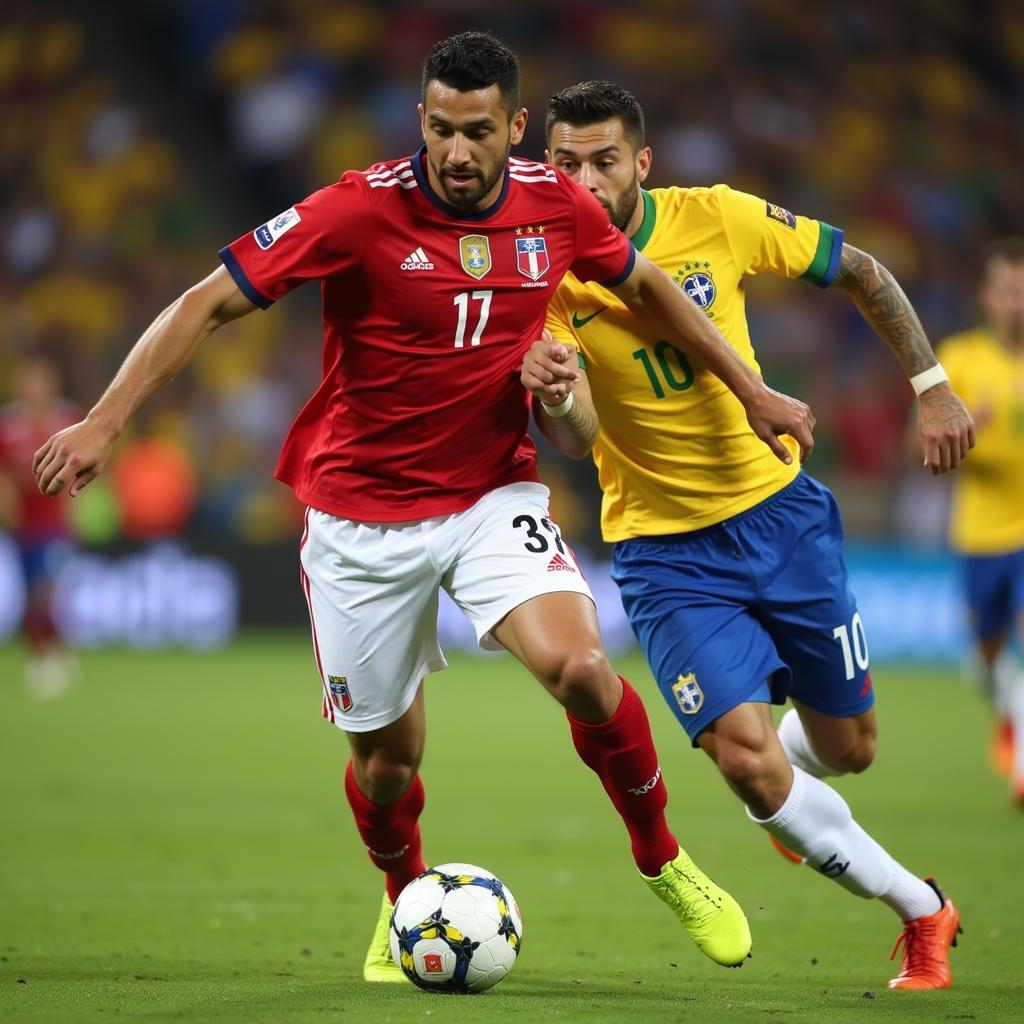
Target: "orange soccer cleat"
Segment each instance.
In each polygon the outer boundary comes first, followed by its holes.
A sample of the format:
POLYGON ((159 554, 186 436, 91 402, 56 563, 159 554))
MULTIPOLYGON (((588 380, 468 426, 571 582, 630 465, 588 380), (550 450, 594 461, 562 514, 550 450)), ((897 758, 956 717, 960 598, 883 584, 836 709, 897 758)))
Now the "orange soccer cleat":
POLYGON ((1004 778, 1008 777, 1012 771, 1014 760, 1014 734, 1012 720, 1008 717, 1001 717, 994 722, 990 740, 990 762, 993 773, 999 777, 1004 778))
POLYGON ((1024 811, 1024 776, 1018 776, 1011 781, 1010 790, 1011 805, 1024 811))
POLYGON ((942 901, 941 909, 934 914, 907 921, 890 955, 893 959, 902 942, 903 949, 899 975, 888 982, 889 989, 944 989, 952 986, 948 955, 949 948, 957 945, 957 935, 962 933, 958 911, 950 899, 943 894, 932 877, 926 880, 942 901))

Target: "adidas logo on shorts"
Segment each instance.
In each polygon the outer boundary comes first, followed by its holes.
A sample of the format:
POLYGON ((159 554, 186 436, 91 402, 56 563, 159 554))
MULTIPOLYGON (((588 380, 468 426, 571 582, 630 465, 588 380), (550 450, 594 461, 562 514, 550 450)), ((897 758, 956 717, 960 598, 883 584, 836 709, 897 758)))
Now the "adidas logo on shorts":
POLYGON ((423 249, 419 247, 411 253, 406 258, 399 268, 404 271, 411 271, 432 270, 436 267, 433 262, 429 261, 423 249))
POLYGON ((547 570, 549 572, 561 571, 576 572, 575 567, 559 554, 555 554, 548 563, 547 570))

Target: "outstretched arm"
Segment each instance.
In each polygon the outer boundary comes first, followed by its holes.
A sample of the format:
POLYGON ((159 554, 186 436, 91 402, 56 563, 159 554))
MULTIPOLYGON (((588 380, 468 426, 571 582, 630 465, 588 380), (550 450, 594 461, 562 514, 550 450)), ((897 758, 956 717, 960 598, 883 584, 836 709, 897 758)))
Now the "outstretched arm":
MULTIPOLYGON (((865 319, 895 354, 911 380, 939 365, 918 317, 902 289, 891 273, 871 255, 844 243, 842 248, 839 268, 833 283, 849 294, 865 319)), ((936 475, 956 467, 975 443, 974 424, 966 408, 940 370, 934 375, 938 380, 919 393, 918 431, 924 455, 924 465, 936 475)))
POLYGON ((526 353, 521 373, 522 384, 532 393, 535 422, 556 448, 573 458, 582 459, 589 453, 598 435, 599 424, 586 374, 577 365, 576 348, 555 341, 550 331, 545 329, 540 340, 536 341, 526 353))
POLYGON ((789 451, 779 439, 779 435, 788 434, 796 440, 800 449, 800 460, 804 461, 812 450, 814 418, 806 404, 771 390, 756 371, 743 360, 698 306, 657 267, 638 252, 634 267, 625 281, 611 289, 637 314, 660 331, 665 339, 676 345, 721 380, 736 396, 743 406, 749 423, 756 434, 785 464, 792 461, 789 451))
POLYGON ((114 443, 130 417, 148 397, 184 367, 202 341, 220 326, 257 308, 241 292, 225 268, 221 267, 187 291, 159 315, 134 345, 106 391, 82 421, 55 434, 34 455, 33 466, 40 492, 54 496, 67 487, 72 497, 100 473, 108 460, 114 443))

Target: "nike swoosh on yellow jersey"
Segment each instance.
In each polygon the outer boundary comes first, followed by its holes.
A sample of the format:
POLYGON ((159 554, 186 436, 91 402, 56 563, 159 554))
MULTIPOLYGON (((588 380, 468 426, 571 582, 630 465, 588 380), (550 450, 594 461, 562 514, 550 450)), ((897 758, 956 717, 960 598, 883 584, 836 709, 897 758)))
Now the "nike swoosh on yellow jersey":
POLYGON ((574 310, 572 317, 572 326, 577 329, 580 328, 596 317, 607 310, 607 307, 602 307, 595 312, 585 317, 580 318, 574 310))

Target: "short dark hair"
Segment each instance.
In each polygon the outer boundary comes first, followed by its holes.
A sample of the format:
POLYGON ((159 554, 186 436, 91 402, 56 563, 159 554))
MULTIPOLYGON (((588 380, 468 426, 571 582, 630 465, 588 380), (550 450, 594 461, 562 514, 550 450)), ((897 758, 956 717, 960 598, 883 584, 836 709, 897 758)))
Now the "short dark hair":
POLYGON ((421 97, 425 102, 427 88, 430 82, 435 80, 462 92, 484 89, 496 84, 503 102, 511 117, 520 108, 520 65, 516 55, 491 33, 473 30, 451 36, 436 44, 427 55, 423 67, 421 97))
POLYGON ((623 87, 611 82, 594 80, 578 83, 556 94, 549 99, 545 124, 545 136, 549 143, 554 125, 563 121, 575 127, 582 127, 615 118, 622 122, 625 137, 636 152, 645 146, 645 126, 643 110, 633 94, 623 87))
POLYGON ((1014 236, 1008 236, 991 241, 982 252, 982 276, 984 280, 991 273, 993 263, 1000 261, 1015 264, 1024 263, 1024 237, 1014 236))

